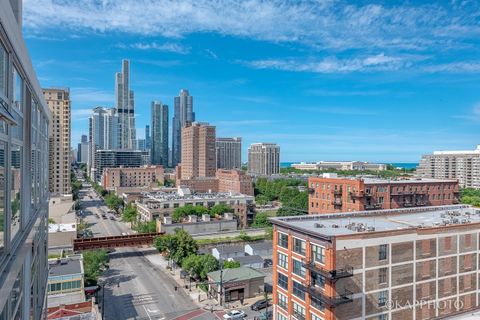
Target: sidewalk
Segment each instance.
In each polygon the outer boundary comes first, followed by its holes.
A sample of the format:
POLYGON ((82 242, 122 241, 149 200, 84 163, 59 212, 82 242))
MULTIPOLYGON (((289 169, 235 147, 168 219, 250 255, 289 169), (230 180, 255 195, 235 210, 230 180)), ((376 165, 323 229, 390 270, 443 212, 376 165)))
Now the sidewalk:
POLYGON ((238 301, 230 303, 225 303, 223 307, 219 306, 217 301, 214 299, 208 299, 206 292, 196 287, 194 282, 192 282, 191 287, 188 280, 180 278, 180 268, 173 270, 167 269, 168 263, 161 254, 154 254, 145 256, 151 263, 162 270, 173 278, 178 285, 178 290, 184 290, 190 297, 193 302, 195 302, 198 307, 210 311, 210 310, 217 311, 224 311, 232 309, 240 309, 250 305, 262 297, 260 296, 248 299, 245 299, 243 305, 238 301))

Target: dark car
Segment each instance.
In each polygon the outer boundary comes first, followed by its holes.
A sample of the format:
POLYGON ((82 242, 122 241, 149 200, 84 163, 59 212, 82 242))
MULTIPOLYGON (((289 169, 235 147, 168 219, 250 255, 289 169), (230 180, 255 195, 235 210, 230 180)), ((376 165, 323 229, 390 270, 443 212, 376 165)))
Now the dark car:
POLYGON ((261 299, 263 300, 259 300, 252 304, 250 308, 251 308, 251 310, 257 311, 265 308, 270 305, 268 301, 269 300, 261 299))
POLYGON ((263 313, 256 319, 261 320, 268 320, 273 319, 273 313, 272 311, 268 311, 263 313))

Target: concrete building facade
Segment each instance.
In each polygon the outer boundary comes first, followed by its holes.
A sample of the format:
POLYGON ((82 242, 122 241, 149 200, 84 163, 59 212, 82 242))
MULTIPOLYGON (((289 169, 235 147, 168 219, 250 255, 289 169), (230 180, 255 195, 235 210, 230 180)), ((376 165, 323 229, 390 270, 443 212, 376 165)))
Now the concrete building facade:
POLYGON ((365 210, 390 209, 409 207, 444 205, 459 204, 459 186, 457 180, 437 179, 419 179, 415 178, 394 180, 371 178, 340 178, 335 174, 324 174, 323 177, 312 177, 308 179, 309 191, 309 214, 319 214, 337 212, 344 212, 365 210))
POLYGON ((386 164, 373 163, 356 161, 320 161, 318 162, 312 162, 308 163, 304 162, 296 163, 292 164, 291 167, 300 170, 327 170, 331 169, 338 170, 363 171, 384 171, 388 169, 386 164))
POLYGON ((4 319, 39 320, 44 318, 46 303, 46 288, 48 271, 47 258, 47 228, 49 185, 49 134, 48 129, 51 116, 31 62, 30 56, 22 36, 22 1, 18 0, 0 1, 0 318, 4 319))
POLYGON ((271 218, 274 230, 273 261, 273 301, 274 319, 303 319, 310 320, 327 319, 332 320, 389 319, 393 320, 414 319, 443 319, 456 314, 472 311, 479 308, 478 249, 480 222, 478 210, 467 206, 448 206, 370 211, 321 215, 271 218))
POLYGON ((147 151, 133 150, 97 150, 95 153, 94 176, 92 177, 96 182, 101 183, 103 173, 105 168, 117 168, 121 166, 127 168, 129 167, 138 168, 149 163, 149 154, 147 151))
POLYGON ((49 259, 48 286, 48 307, 53 307, 65 304, 78 303, 85 302, 84 283, 83 255, 77 254, 66 257, 68 258, 49 259))
POLYGON ((168 106, 157 101, 153 101, 151 104, 151 126, 152 130, 151 143, 151 163, 155 165, 161 165, 168 168, 168 140, 169 123, 168 116, 169 118, 168 106))
POLYGON ((280 148, 277 144, 271 143, 254 143, 249 146, 248 151, 248 173, 252 175, 267 175, 278 174, 280 171, 280 148))
POLYGON ((190 95, 188 90, 182 89, 179 94, 179 96, 174 97, 174 114, 172 126, 172 166, 174 167, 181 162, 182 158, 182 130, 184 126, 186 126, 187 122, 195 122, 195 113, 193 110, 193 96, 190 95))
POLYGON ((51 119, 49 129, 49 189, 52 194, 67 194, 71 193, 70 173, 71 169, 70 152, 71 148, 70 144, 71 138, 71 105, 69 89, 52 88, 48 89, 43 88, 43 94, 51 113, 51 119))
POLYGON ((186 126, 182 130, 182 145, 181 178, 186 179, 202 178, 215 177, 216 169, 216 152, 215 150, 216 130, 215 126, 212 126, 207 123, 200 123, 196 122, 192 123, 187 122, 186 126))
POLYGON ((144 167, 123 168, 125 167, 115 168, 106 168, 103 170, 102 181, 102 186, 108 190, 116 190, 116 188, 139 187, 157 187, 158 183, 163 184, 164 182, 164 170, 162 166, 142 166, 144 167))
POLYGON ((233 138, 216 138, 216 145, 217 165, 217 169, 241 169, 242 163, 241 155, 242 149, 242 139, 239 137, 235 137, 233 138))
POLYGON ((480 144, 475 150, 453 151, 436 151, 431 154, 423 155, 419 163, 417 170, 417 174, 423 177, 442 179, 457 179, 462 188, 480 188, 480 144))

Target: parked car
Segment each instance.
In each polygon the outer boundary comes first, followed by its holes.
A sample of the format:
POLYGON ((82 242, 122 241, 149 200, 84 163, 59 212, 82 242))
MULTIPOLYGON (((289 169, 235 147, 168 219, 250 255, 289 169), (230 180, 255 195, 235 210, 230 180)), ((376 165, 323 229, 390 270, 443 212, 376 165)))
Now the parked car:
POLYGON ((116 220, 114 216, 110 216, 110 220, 116 220))
POLYGON ((262 320, 269 320, 273 319, 273 312, 271 311, 267 311, 263 313, 258 317, 255 319, 262 320))
POLYGON ((232 310, 228 312, 223 316, 223 319, 235 320, 238 319, 243 319, 247 316, 246 315, 243 311, 236 310, 232 310))
POLYGON ((250 308, 251 308, 251 310, 257 311, 265 308, 270 305, 268 301, 269 300, 261 299, 263 300, 259 300, 252 304, 250 308))
POLYGON ((265 268, 269 267, 272 267, 273 266, 273 262, 272 259, 265 259, 264 262, 264 266, 265 268))

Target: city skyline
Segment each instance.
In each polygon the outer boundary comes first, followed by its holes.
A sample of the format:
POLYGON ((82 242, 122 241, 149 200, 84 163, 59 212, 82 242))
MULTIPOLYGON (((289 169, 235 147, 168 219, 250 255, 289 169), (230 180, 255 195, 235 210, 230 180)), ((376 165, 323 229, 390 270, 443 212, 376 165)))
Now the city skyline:
POLYGON ((168 19, 160 4, 152 6, 148 12, 140 12, 132 6, 135 18, 129 25, 126 17, 116 4, 103 7, 90 3, 91 15, 80 18, 82 11, 73 3, 53 3, 46 1, 25 1, 25 37, 33 56, 33 61, 43 86, 63 85, 71 87, 73 112, 73 139, 86 133, 85 113, 96 105, 114 106, 113 73, 118 71, 118 62, 124 58, 131 59, 131 88, 136 92, 137 133, 149 122, 149 106, 151 101, 160 100, 171 107, 169 111, 173 115, 173 99, 181 88, 187 88, 195 99, 196 119, 217 125, 219 136, 244 138, 243 156, 246 160, 246 146, 255 142, 276 142, 282 147, 282 161, 353 160, 380 162, 417 162, 423 153, 446 149, 467 149, 479 142, 477 131, 480 103, 478 42, 468 29, 476 30, 471 16, 479 4, 414 5, 406 2, 393 6, 386 4, 342 4, 338 10, 330 1, 313 9, 311 4, 281 6, 277 1, 262 4, 268 13, 264 19, 259 19, 252 10, 243 5, 219 8, 209 2, 201 9, 212 16, 210 25, 190 10, 201 10, 194 6, 183 15, 172 8, 168 19), (239 29, 233 28, 222 17, 235 15, 239 17, 239 29), (68 23, 62 24, 56 13, 69 10, 68 23), (279 23, 282 14, 290 19, 287 27, 279 23), (336 21, 325 29, 318 26, 322 22, 336 21), (247 21, 264 20, 246 29, 247 21), (187 29, 183 23, 188 17, 193 21, 187 29), (114 17, 120 22, 114 26, 108 22, 114 17), (425 24, 419 23, 420 17, 429 17, 425 24), (143 21, 153 21, 142 30, 143 21), (54 15, 54 26, 46 24, 54 15), (154 13, 159 19, 148 19, 154 13), (98 47, 97 52, 91 52, 91 47, 98 47))

